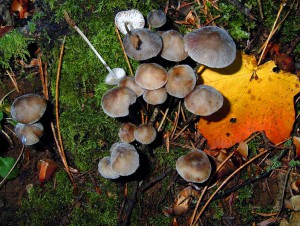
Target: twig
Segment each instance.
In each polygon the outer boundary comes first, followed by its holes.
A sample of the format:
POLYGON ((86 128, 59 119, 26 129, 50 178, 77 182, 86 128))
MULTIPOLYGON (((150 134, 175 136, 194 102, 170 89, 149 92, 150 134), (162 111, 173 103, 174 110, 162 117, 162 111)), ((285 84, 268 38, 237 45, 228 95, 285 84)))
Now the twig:
POLYGON ((131 76, 135 76, 134 75, 131 64, 126 53, 121 37, 118 29, 116 25, 115 26, 115 30, 117 34, 117 36, 119 40, 120 44, 124 54, 125 59, 129 68, 131 75, 131 76))
MULTIPOLYGON (((56 80, 55 101, 56 122, 56 123, 58 138, 58 142, 57 144, 60 156, 67 172, 75 189, 77 189, 77 187, 74 180, 69 168, 64 150, 61 133, 60 132, 59 113, 59 88, 60 74, 62 62, 62 59, 64 51, 64 47, 65 37, 64 38, 61 48, 59 60, 58 65, 56 80)), ((54 132, 53 130, 55 139, 56 138, 55 133, 55 129, 54 132)))
POLYGON ((170 174, 171 171, 172 173, 173 169, 170 168, 168 169, 163 173, 152 180, 142 187, 140 190, 142 193, 146 191, 156 184, 157 183, 161 181, 170 174))
POLYGON ((4 183, 6 179, 10 174, 13 170, 19 161, 24 151, 24 145, 23 145, 20 153, 17 159, 14 164, 11 168, 7 174, 0 183, 0 187, 1 187, 3 183, 4 183))
POLYGON ((268 152, 268 150, 264 150, 259 154, 248 161, 242 165, 230 175, 226 178, 223 182, 210 197, 206 202, 195 219, 195 223, 193 225, 195 226, 197 221, 198 221, 201 216, 206 208, 210 203, 214 196, 226 185, 229 180, 233 177, 246 166, 253 162, 255 160, 268 152))
POLYGON ((12 74, 7 70, 6 71, 6 72, 11 80, 14 86, 18 93, 19 91, 19 90, 17 82, 14 76, 12 75, 13 73, 12 71, 12 74))

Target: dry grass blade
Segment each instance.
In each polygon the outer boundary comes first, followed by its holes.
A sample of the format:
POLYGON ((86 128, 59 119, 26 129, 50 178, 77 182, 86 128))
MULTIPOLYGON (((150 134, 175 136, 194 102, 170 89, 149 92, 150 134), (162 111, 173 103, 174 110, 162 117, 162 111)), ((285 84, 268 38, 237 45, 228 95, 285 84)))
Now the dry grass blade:
POLYGON ((17 82, 15 78, 15 76, 13 72, 10 73, 7 69, 6 72, 11 80, 17 92, 19 92, 19 90, 17 82))

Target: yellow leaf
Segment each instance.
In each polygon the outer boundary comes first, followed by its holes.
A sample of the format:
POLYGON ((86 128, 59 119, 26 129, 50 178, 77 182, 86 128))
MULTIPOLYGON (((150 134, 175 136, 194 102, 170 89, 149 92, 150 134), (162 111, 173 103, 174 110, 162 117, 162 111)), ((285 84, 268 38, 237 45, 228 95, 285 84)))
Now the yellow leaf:
POLYGON ((227 148, 239 142, 244 140, 253 133, 259 131, 265 131, 266 135, 271 142, 276 143, 282 142, 289 137, 292 129, 295 118, 294 105, 294 96, 300 92, 300 83, 298 77, 291 73, 281 72, 277 73, 272 70, 276 67, 274 62, 270 61, 258 67, 254 56, 247 55, 239 53, 234 63, 226 68, 220 69, 213 69, 205 68, 197 72, 202 79, 203 84, 212 86, 223 94, 225 101, 224 106, 217 112, 210 116, 201 118, 198 124, 198 128, 206 139, 211 149, 222 148, 227 148))

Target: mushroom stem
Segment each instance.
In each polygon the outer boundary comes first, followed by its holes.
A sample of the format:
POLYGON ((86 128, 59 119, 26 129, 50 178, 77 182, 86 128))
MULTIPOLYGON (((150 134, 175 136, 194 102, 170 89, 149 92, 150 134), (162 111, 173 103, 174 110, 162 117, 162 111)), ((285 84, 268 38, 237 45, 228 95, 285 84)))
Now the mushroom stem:
POLYGON ((75 22, 70 18, 67 12, 64 12, 64 15, 65 19, 70 26, 73 27, 84 40, 93 51, 95 54, 99 59, 105 67, 109 72, 110 73, 116 77, 117 77, 114 72, 108 65, 97 51, 85 35, 77 26, 75 22))
POLYGON ((132 44, 135 49, 139 49, 141 42, 141 41, 138 35, 131 34, 133 33, 129 30, 128 26, 128 22, 125 22, 125 28, 130 38, 130 40, 132 44))

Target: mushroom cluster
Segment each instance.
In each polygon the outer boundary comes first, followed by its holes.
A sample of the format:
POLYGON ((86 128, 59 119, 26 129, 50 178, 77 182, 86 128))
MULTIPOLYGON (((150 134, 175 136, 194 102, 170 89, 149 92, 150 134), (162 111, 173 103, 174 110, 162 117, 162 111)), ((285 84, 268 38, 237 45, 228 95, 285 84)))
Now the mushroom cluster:
MULTIPOLYGON (((203 85, 198 79, 198 75, 192 67, 184 61, 189 57, 197 63, 208 67, 217 68, 228 67, 236 58, 236 47, 234 41, 224 29, 214 26, 208 26, 197 29, 184 35, 174 30, 166 30, 162 31, 156 30, 166 26, 167 18, 163 10, 151 10, 147 16, 148 28, 145 28, 146 21, 141 13, 135 9, 131 10, 123 11, 116 14, 115 21, 116 26, 123 35, 123 42, 126 55, 133 60, 141 61, 133 76, 124 76, 118 83, 117 87, 112 88, 103 95, 101 103, 104 112, 111 117, 129 119, 121 127, 118 134, 121 142, 114 145, 126 150, 140 144, 149 145, 155 141, 160 130, 160 126, 156 123, 157 117, 165 118, 167 113, 163 117, 160 113, 162 108, 168 109, 174 103, 182 103, 191 116, 208 116, 217 112, 222 108, 224 101, 223 95, 217 90, 211 86, 203 85), (175 62, 176 65, 165 68, 157 61, 162 58, 170 62, 175 62), (139 104, 141 111, 135 109, 132 116, 130 111, 131 105, 139 104), (138 115, 142 117, 141 122, 132 120, 139 118, 138 115), (161 57, 152 62, 151 58, 161 57)), ((211 166, 208 156, 200 150, 194 150, 179 158, 176 163, 176 168, 179 175, 188 182, 201 183, 207 180, 211 172, 211 166)), ((138 165, 132 162, 136 152, 128 154, 130 160, 123 159, 116 161, 116 155, 121 156, 130 151, 123 151, 121 155, 111 149, 111 156, 101 160, 99 164, 99 172, 103 177, 113 179, 123 176, 129 175, 135 171, 138 165), (126 165, 132 165, 133 169, 128 173, 123 173, 116 165, 117 161, 122 169, 126 165)))
POLYGON ((21 141, 25 145, 32 145, 38 143, 39 139, 42 135, 44 130, 43 125, 39 122, 38 122, 45 112, 47 105, 46 100, 40 96, 36 94, 26 94, 15 99, 11 106, 10 113, 11 111, 11 116, 13 120, 17 121, 15 128, 16 134, 21 141))

